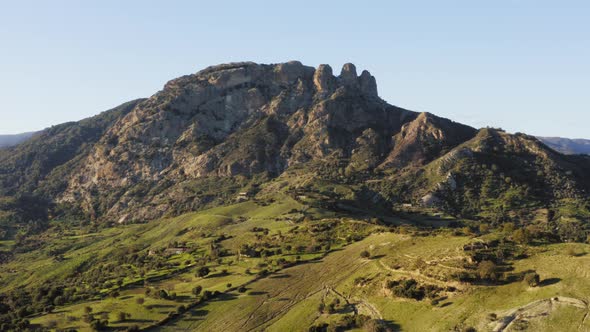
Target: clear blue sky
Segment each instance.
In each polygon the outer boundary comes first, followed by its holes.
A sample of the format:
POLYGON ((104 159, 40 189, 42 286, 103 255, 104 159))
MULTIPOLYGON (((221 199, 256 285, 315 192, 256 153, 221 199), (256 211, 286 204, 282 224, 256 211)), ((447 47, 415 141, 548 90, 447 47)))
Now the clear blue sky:
POLYGON ((497 0, 493 1, 333 1, 109 1, 0 1, 0 133, 5 134, 41 129, 48 126, 93 115, 131 99, 150 96, 172 78, 197 71, 212 64, 245 60, 266 63, 299 60, 310 66, 328 62, 338 74, 343 63, 352 62, 376 76, 381 97, 393 104, 418 111, 426 111, 478 127, 489 125, 539 135, 590 138, 590 1, 497 0))

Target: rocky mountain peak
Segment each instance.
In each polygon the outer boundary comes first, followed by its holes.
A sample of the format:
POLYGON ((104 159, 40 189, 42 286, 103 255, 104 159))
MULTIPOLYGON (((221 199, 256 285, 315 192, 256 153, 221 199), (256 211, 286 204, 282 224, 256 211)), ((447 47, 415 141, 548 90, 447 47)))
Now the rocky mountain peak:
POLYGON ((317 91, 320 93, 328 92, 332 92, 334 89, 336 84, 332 69, 329 65, 325 64, 319 65, 314 74, 313 81, 317 91))
POLYGON ((347 85, 354 85, 358 84, 358 79, 355 65, 351 63, 347 63, 343 65, 340 76, 339 77, 342 82, 347 85))
POLYGON ((369 96, 377 97, 378 96, 377 85, 375 77, 370 74, 367 70, 363 70, 359 78, 360 85, 361 91, 365 94, 369 96))

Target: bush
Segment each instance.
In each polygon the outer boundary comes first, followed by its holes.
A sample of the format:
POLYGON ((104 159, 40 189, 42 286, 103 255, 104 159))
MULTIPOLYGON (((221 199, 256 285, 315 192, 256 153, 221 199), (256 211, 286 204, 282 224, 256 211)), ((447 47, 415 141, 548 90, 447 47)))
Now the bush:
POLYGON ((193 293, 196 297, 197 296, 201 293, 202 289, 202 286, 198 285, 192 289, 192 295, 193 293))
POLYGON ((202 298, 205 302, 206 301, 212 298, 213 293, 210 291, 207 290, 203 292, 202 298))
POLYGON ((486 260, 487 261, 484 261, 480 262, 477 268, 477 272, 481 280, 489 280, 494 281, 498 279, 498 268, 496 264, 494 262, 486 260))
POLYGON ((210 269, 208 267, 204 266, 198 269, 196 275, 197 277, 201 277, 201 278, 206 276, 210 273, 210 269))
POLYGON ((123 312, 119 312, 117 315, 118 321, 121 322, 125 321, 127 318, 131 316, 130 314, 123 312))
POLYGON ((531 287, 535 287, 539 285, 540 281, 540 276, 535 272, 528 272, 530 273, 526 273, 523 280, 527 285, 531 287))
POLYGON ((371 332, 385 332, 389 331, 389 330, 382 321, 381 321, 374 319, 368 319, 370 320, 366 321, 362 327, 364 331, 371 332))
POLYGON ((367 250, 363 250, 362 252, 361 250, 360 257, 363 258, 367 259, 371 257, 371 255, 367 250))

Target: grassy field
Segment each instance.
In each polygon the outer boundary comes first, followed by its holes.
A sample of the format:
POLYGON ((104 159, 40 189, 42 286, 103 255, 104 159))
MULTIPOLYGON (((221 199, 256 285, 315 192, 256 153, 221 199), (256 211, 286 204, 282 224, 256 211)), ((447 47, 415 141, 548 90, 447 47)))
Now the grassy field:
POLYGON ((17 255, 0 270, 0 290, 9 291, 21 286, 36 288, 48 283, 66 282, 76 276, 81 267, 95 264, 98 268, 95 273, 104 274, 99 267, 112 268, 113 257, 130 248, 140 248, 141 253, 151 252, 166 264, 163 268, 143 270, 132 264, 117 266, 115 270, 127 268, 126 273, 115 273, 107 286, 101 286, 100 296, 96 296, 88 301, 56 306, 51 313, 29 317, 31 325, 41 327, 73 328, 83 331, 90 330, 90 324, 82 318, 88 315, 86 307, 91 307, 91 316, 109 321, 109 327, 149 326, 177 311, 180 306, 189 306, 199 298, 192 293, 193 288, 200 285, 203 290, 224 292, 231 287, 235 288, 258 278, 257 274, 263 270, 272 272, 282 269, 277 262, 296 263, 320 258, 329 250, 338 250, 347 243, 345 238, 347 234, 357 234, 361 228, 368 230, 379 227, 366 224, 350 218, 326 219, 320 218, 333 217, 334 213, 317 209, 306 211, 306 221, 302 221, 302 205, 287 196, 283 196, 269 204, 250 201, 188 214, 179 217, 144 224, 126 225, 89 232, 81 228, 44 234, 43 240, 48 244, 36 250, 17 255), (284 251, 269 257, 252 257, 238 253, 243 244, 265 244, 284 251), (177 242, 192 249, 189 253, 167 255, 161 253, 165 248, 175 247, 177 242), (334 238, 329 249, 319 245, 311 249, 306 249, 320 235, 324 238, 334 238), (161 289, 176 296, 172 299, 155 298, 145 295, 148 288, 154 293, 161 289), (232 254, 214 259, 210 258, 212 246, 218 246, 232 254), (314 227, 331 223, 330 236, 318 232, 314 227), (195 276, 198 267, 206 265, 210 271, 206 277, 195 276), (121 311, 131 316, 122 321, 118 317, 121 311), (58 260, 50 251, 58 251, 63 253, 58 260))
MULTIPOLYGON (((285 269, 276 274, 248 285, 248 292, 244 294, 230 292, 221 298, 196 308, 169 325, 155 330, 160 331, 181 331, 221 329, 225 331, 306 331, 310 325, 337 320, 339 316, 352 312, 351 307, 357 311, 386 321, 392 328, 407 331, 446 331, 471 326, 483 331, 493 330, 497 322, 490 318, 492 313, 501 318, 506 313, 535 301, 561 296, 587 301, 590 294, 590 283, 587 279, 589 258, 585 256, 574 257, 567 253, 567 248, 574 245, 579 250, 590 250, 589 246, 572 244, 553 245, 542 248, 532 248, 530 258, 517 261, 515 271, 527 270, 534 267, 546 282, 539 287, 530 287, 521 282, 492 286, 465 285, 453 292, 446 294, 446 298, 437 305, 433 305, 426 300, 420 301, 396 298, 384 292, 383 280, 412 277, 421 282, 440 285, 455 286, 455 282, 440 281, 443 273, 432 276, 430 272, 442 269, 453 261, 462 259, 460 247, 473 239, 466 237, 435 236, 416 239, 405 235, 385 233, 373 235, 364 240, 332 253, 320 261, 285 269), (319 313, 319 304, 337 296, 341 298, 341 303, 351 303, 332 314, 319 313), (410 269, 413 260, 420 258, 427 261, 429 266, 423 273, 403 267, 395 269, 388 268, 392 262, 402 262, 404 256, 410 269), (371 250, 375 258, 365 260, 359 256, 362 250, 371 250), (360 277, 370 280, 368 285, 358 286, 354 281, 360 277)), ((569 330, 589 330, 590 326, 584 319, 589 310, 564 304, 536 313, 523 312, 523 322, 511 325, 506 331, 527 328, 532 331, 569 330)))
MULTIPOLYGON (((36 289, 48 284, 64 285, 68 289, 100 289, 90 297, 57 305, 48 312, 26 317, 34 327, 91 331, 90 318, 108 321, 109 328, 122 329, 134 326, 152 331, 307 331, 311 325, 336 324, 352 316, 364 315, 385 324, 392 330, 415 331, 451 331, 473 327, 480 331, 554 331, 556 327, 565 330, 590 330, 590 320, 586 319, 590 297, 590 246, 583 244, 550 244, 516 247, 525 254, 509 263, 511 273, 534 270, 541 276, 541 285, 533 288, 521 281, 493 284, 461 282, 453 276, 469 267, 471 256, 463 249, 466 244, 502 238, 501 232, 478 237, 447 229, 424 231, 406 225, 434 226, 447 224, 449 218, 411 213, 384 222, 397 227, 374 224, 371 220, 306 205, 305 199, 283 194, 269 195, 262 198, 143 224, 122 225, 112 228, 96 229, 80 226, 63 229, 57 225, 39 237, 40 245, 37 249, 15 255, 0 271, 0 292, 11 292, 20 287, 36 289), (436 289, 436 297, 417 300, 394 295, 388 284, 412 279, 420 286, 436 289), (205 291, 219 293, 199 305, 205 291), (188 248, 184 252, 167 254, 166 250, 177 247, 188 248), (178 315, 163 324, 158 323, 177 311, 178 315), (203 266, 209 270, 205 276, 196 275, 203 266), (137 259, 152 262, 149 266, 137 263, 137 259), (100 282, 93 283, 92 275, 100 275, 100 282), (192 293, 196 286, 203 288, 200 294, 192 293), (164 290, 168 297, 154 296, 164 290), (256 256, 247 250, 255 249, 256 256)), ((14 243, 2 241, 0 248, 8 248, 14 243)))

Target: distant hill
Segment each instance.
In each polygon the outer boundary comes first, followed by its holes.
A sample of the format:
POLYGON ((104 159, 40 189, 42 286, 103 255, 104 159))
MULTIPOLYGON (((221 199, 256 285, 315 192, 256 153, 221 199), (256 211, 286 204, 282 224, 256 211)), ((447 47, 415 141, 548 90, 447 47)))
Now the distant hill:
POLYGON ((0 135, 0 148, 8 147, 16 145, 24 141, 33 136, 36 132, 29 132, 25 133, 10 135, 0 135))
POLYGON ((546 144, 553 149, 559 152, 566 154, 590 154, 590 140, 582 139, 572 139, 556 137, 538 137, 542 142, 546 144))

